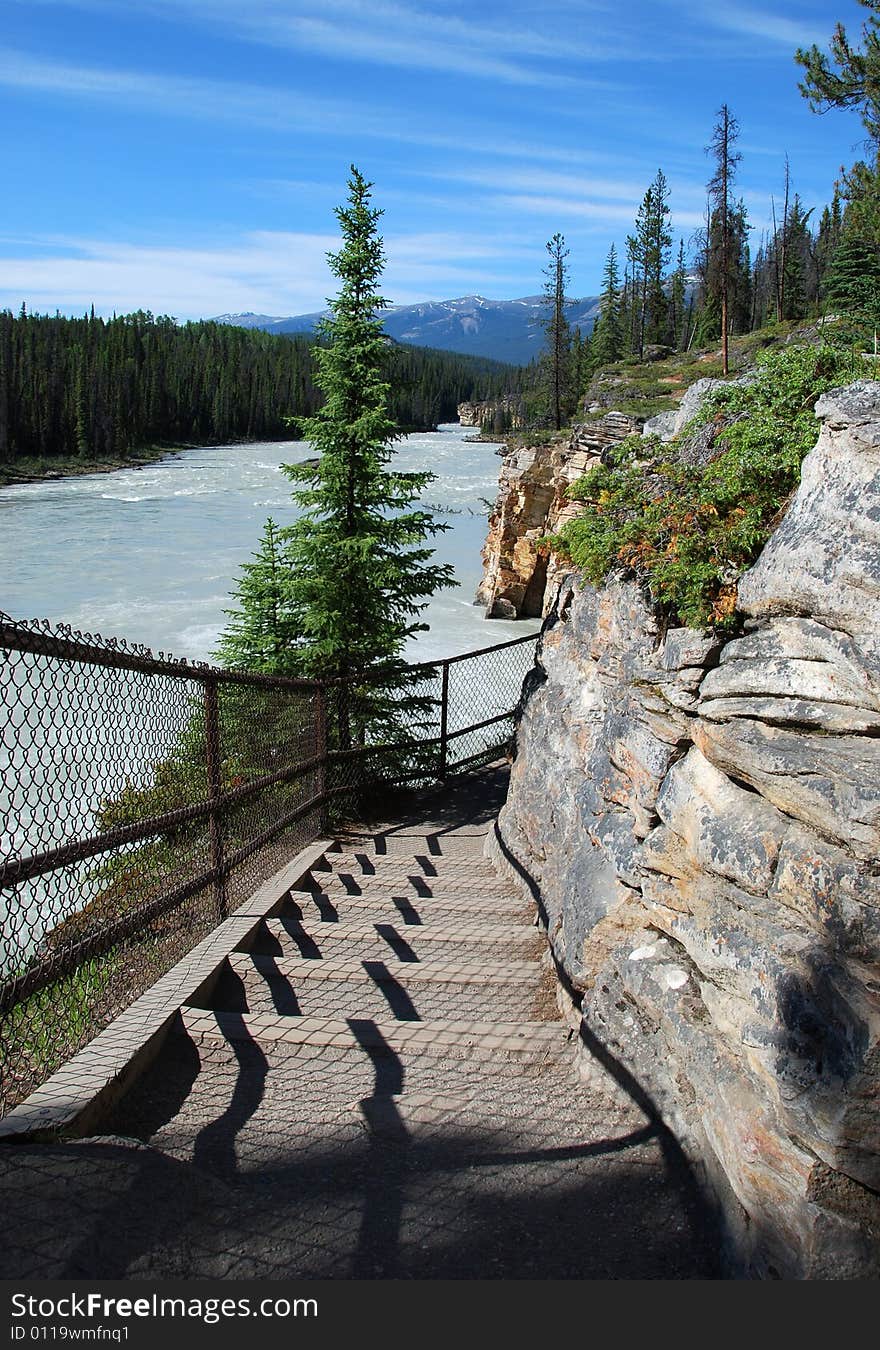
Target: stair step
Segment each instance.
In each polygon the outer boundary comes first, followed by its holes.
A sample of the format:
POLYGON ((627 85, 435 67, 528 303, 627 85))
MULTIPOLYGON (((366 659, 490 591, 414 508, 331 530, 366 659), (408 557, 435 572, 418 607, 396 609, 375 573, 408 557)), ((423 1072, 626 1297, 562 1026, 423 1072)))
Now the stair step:
POLYGON ((534 984, 513 983, 488 987, 426 981, 406 985, 388 978, 373 980, 363 971, 361 980, 294 980, 252 973, 243 977, 229 969, 219 979, 209 999, 195 998, 192 1005, 244 1014, 282 1015, 296 1018, 373 1019, 378 1021, 427 1022, 491 1018, 507 1022, 542 1020, 534 984))
POLYGON ((437 875, 443 873, 466 872, 493 880, 499 879, 490 861, 479 856, 462 854, 457 856, 432 854, 427 851, 384 855, 363 851, 336 853, 327 851, 318 867, 324 867, 328 864, 335 870, 363 870, 368 873, 375 871, 397 872, 414 870, 422 871, 427 875, 437 875))
POLYGON ((510 922, 491 924, 475 919, 464 919, 451 923, 438 923, 428 922, 418 925, 407 925, 402 922, 387 922, 381 919, 374 921, 358 917, 349 920, 325 921, 316 916, 309 915, 307 919, 285 918, 270 918, 265 921, 265 927, 272 936, 303 937, 318 940, 363 940, 372 941, 383 936, 382 930, 391 930, 395 934, 408 940, 418 938, 434 942, 500 942, 533 941, 538 935, 534 924, 510 922))
POLYGON ((472 1052, 476 1055, 542 1058, 563 1052, 571 1032, 562 1022, 527 1022, 453 1021, 431 1022, 377 1021, 370 1019, 298 1018, 282 1015, 244 1014, 182 1007, 180 1028, 197 1044, 246 1041, 263 1050, 277 1045, 326 1047, 338 1050, 382 1051, 394 1055, 407 1052, 445 1056, 455 1052, 472 1052))
POLYGON ((491 899, 450 897, 440 894, 430 897, 394 895, 354 896, 342 895, 338 892, 328 893, 324 891, 308 892, 298 891, 290 895, 293 902, 311 914, 311 905, 318 907, 329 905, 345 912, 389 912, 393 915, 401 916, 401 908, 414 910, 422 917, 435 917, 438 913, 495 916, 500 919, 525 920, 529 912, 524 902, 512 897, 503 906, 501 897, 491 899))
POLYGON ((464 896, 472 894, 516 898, 516 892, 502 881, 488 882, 464 874, 432 876, 411 869, 407 872, 373 875, 348 871, 321 871, 316 869, 312 872, 311 883, 306 882, 297 887, 297 891, 316 889, 326 892, 347 893, 356 896, 397 889, 413 894, 429 897, 445 894, 464 896))
POLYGON ((384 982, 394 982, 405 985, 429 982, 483 986, 535 982, 538 971, 535 961, 491 962, 435 959, 428 963, 399 962, 392 959, 370 962, 371 970, 366 972, 362 958, 312 960, 234 952, 229 957, 230 966, 241 977, 279 978, 291 981, 325 981, 340 980, 384 982))
POLYGON ((427 834, 416 832, 408 834, 384 834, 378 832, 374 834, 340 837, 336 842, 336 847, 328 850, 328 857, 349 856, 359 853, 366 853, 372 857, 391 859, 425 855, 435 860, 439 859, 487 861, 483 853, 486 837, 485 833, 450 835, 427 834))

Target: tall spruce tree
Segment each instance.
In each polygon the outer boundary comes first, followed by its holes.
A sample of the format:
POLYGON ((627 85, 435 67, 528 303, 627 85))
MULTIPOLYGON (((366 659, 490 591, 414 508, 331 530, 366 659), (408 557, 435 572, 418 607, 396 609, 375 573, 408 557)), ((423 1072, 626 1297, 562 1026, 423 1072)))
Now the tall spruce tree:
POLYGON ((388 412, 390 389, 384 374, 387 342, 379 315, 387 303, 377 289, 384 264, 384 246, 376 225, 383 212, 371 206, 371 185, 352 165, 347 205, 335 209, 342 233, 342 248, 328 256, 331 271, 342 283, 321 332, 316 381, 326 397, 322 408, 304 422, 304 434, 318 455, 317 461, 284 467, 303 515, 282 533, 290 570, 287 594, 296 631, 295 670, 305 676, 364 683, 356 699, 344 695, 338 700, 335 740, 343 749, 362 736, 375 737, 424 704, 412 696, 413 679, 401 655, 408 638, 428 627, 417 618, 430 597, 441 587, 455 584, 452 566, 436 564, 429 538, 446 527, 416 502, 434 474, 401 472, 390 467, 398 431, 388 412))
POLYGON ((645 324, 647 341, 656 343, 662 341, 665 335, 668 307, 668 300, 662 283, 671 258, 672 236, 670 225, 669 188, 663 171, 659 169, 651 188, 651 206, 646 256, 645 324))
POLYGON ((733 149, 740 129, 738 122, 726 104, 720 109, 707 152, 713 155, 715 164, 714 171, 708 185, 708 192, 718 224, 717 245, 713 241, 710 222, 708 248, 717 247, 719 256, 717 270, 722 349, 722 369, 725 376, 729 373, 729 311, 732 286, 734 221, 731 206, 731 186, 741 154, 733 149))
POLYGON ((561 429, 569 404, 571 389, 571 351, 572 335, 565 312, 565 291, 568 278, 566 259, 569 253, 562 234, 557 232, 546 245, 550 260, 545 270, 544 298, 549 310, 545 328, 547 343, 543 364, 545 385, 550 418, 556 430, 561 429))
POLYGON ((603 271, 603 287, 599 302, 600 312, 592 345, 592 365, 597 366, 611 363, 620 359, 623 354, 624 337, 621 324, 621 288, 616 249, 612 242, 603 271))
POLYGON ((267 520, 258 550, 251 561, 243 564, 233 594, 237 607, 224 611, 230 620, 220 639, 215 655, 227 668, 257 671, 265 674, 282 675, 294 673, 298 632, 289 600, 290 567, 282 532, 271 517, 267 520))

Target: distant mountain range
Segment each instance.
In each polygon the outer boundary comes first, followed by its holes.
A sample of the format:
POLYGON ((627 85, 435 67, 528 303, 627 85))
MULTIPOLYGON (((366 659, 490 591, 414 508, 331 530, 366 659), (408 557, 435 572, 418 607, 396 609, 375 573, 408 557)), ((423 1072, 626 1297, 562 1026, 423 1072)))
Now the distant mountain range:
MULTIPOLYGON (((492 301, 476 295, 451 300, 390 307, 381 315, 388 335, 398 342, 487 357, 520 365, 527 364, 539 354, 545 343, 544 324, 548 310, 544 296, 532 296, 506 301, 492 301)), ((291 317, 279 317, 249 313, 219 315, 214 321, 283 334, 313 332, 325 311, 291 317)), ((579 327, 584 335, 591 333, 599 308, 598 296, 568 302, 565 313, 572 328, 579 327)))

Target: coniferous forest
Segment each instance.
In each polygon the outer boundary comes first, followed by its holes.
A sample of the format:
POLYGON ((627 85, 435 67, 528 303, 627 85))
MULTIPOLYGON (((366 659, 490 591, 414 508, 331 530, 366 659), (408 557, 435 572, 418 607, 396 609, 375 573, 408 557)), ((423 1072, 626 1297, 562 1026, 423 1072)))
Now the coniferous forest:
MULTIPOLYGON (((296 438, 296 420, 316 413, 322 397, 314 382, 314 339, 302 336, 281 336, 208 321, 183 324, 142 311, 106 320, 94 315, 78 318, 27 314, 23 306, 19 315, 0 311, 0 465, 33 458, 77 459, 85 463, 116 462, 146 447, 296 438)), ((388 343, 386 377, 391 385, 391 414, 401 429, 422 430, 456 419, 458 402, 491 397, 514 388, 519 370, 491 360, 388 343)))

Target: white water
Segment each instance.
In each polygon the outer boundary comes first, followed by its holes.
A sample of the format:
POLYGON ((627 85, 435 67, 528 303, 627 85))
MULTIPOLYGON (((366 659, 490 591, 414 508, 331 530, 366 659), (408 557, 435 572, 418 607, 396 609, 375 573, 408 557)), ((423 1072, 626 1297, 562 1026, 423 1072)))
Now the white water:
MULTIPOLYGON (((295 519, 290 483, 279 466, 309 457, 306 442, 211 447, 189 450, 148 467, 16 486, 0 490, 0 609, 19 619, 45 618, 80 631, 144 644, 154 651, 194 660, 209 660, 225 621, 238 566, 252 557, 269 514, 281 525, 295 519)), ((118 738, 114 716, 103 727, 86 682, 72 694, 64 717, 46 724, 45 712, 28 720, 25 689, 6 727, 0 729, 0 854, 29 853, 91 832, 96 804, 125 781, 149 782, 153 759, 169 748, 157 740, 148 753, 118 738), (83 739, 78 726, 88 708, 91 730, 83 739)), ((537 630, 537 621, 487 623, 472 600, 481 575, 480 552, 486 533, 486 499, 495 500, 499 461, 493 445, 471 442, 457 424, 403 439, 394 466, 404 470, 431 469, 438 477, 424 495, 451 529, 435 537, 438 560, 453 563, 460 586, 435 596, 422 616, 431 629, 411 641, 410 660, 431 660, 495 644, 537 630)), ((59 894, 55 877, 26 883, 0 904, 0 974, 18 967, 46 929, 87 902, 96 887, 84 865, 78 878, 68 869, 59 894)), ((485 689, 477 676, 474 690, 502 701, 474 715, 487 716, 510 706, 518 687, 485 689)), ((458 726, 474 720, 459 698, 458 726)), ((33 694, 35 701, 57 697, 51 690, 33 694)), ((173 742, 176 725, 172 719, 164 729, 173 742)), ((76 683, 78 667, 67 673, 76 683)))
MULTIPOLYGON (((251 559, 269 514, 281 525, 296 518, 290 484, 279 466, 307 458, 312 451, 304 441, 197 448, 147 467, 9 487, 0 490, 0 609, 17 618, 47 618, 84 632, 131 640, 179 658, 209 660, 224 623, 239 565, 251 559)), ((412 660, 431 660, 519 637, 537 628, 537 622, 486 622, 472 602, 481 574, 480 551, 486 534, 486 499, 495 501, 499 460, 494 445, 466 440, 472 433, 455 424, 403 438, 393 467, 408 471, 429 469, 438 476, 424 495, 451 528, 434 539, 438 561, 453 563, 460 585, 434 596, 422 617, 431 630, 414 639, 406 655, 412 660)))

